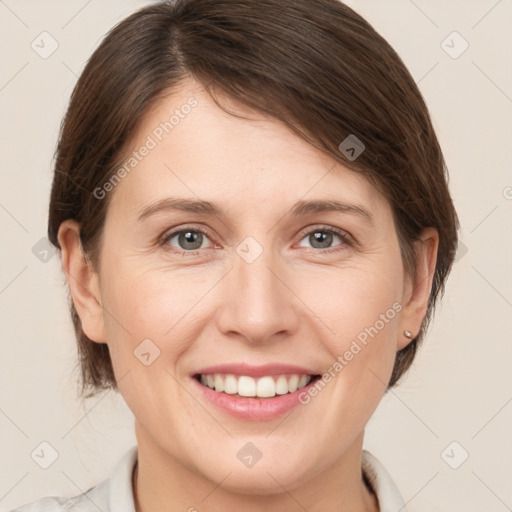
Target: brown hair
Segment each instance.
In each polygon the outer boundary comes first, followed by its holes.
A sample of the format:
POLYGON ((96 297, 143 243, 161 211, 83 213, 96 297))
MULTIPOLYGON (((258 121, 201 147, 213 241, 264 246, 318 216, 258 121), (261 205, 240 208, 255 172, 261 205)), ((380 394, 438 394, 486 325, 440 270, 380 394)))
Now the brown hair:
MULTIPOLYGON (((410 366, 427 328, 453 262, 457 244, 458 219, 448 190, 446 166, 426 105, 417 86, 397 53, 361 16, 337 0, 178 0, 145 7, 126 18, 111 30, 90 58, 75 87, 63 122, 56 152, 55 167, 49 210, 48 238, 60 250, 57 235, 59 227, 65 219, 75 219, 80 225, 80 238, 85 255, 98 270, 102 230, 111 194, 99 200, 92 192, 110 179, 123 160, 123 154, 141 119, 155 101, 178 85, 184 77, 193 77, 213 95, 215 88, 241 104, 280 120, 313 145, 354 171, 363 173, 385 196, 391 205, 406 272, 416 273, 413 245, 423 227, 435 227, 439 233, 438 257, 426 316, 419 333, 407 346, 398 352, 388 388, 393 387, 410 366), (338 147, 350 135, 354 135, 365 144, 365 150, 354 160, 347 157, 338 147)), ((77 338, 83 395, 89 389, 88 397, 103 389, 117 389, 108 346, 90 341, 82 330, 80 320, 70 296, 70 308, 77 338)))

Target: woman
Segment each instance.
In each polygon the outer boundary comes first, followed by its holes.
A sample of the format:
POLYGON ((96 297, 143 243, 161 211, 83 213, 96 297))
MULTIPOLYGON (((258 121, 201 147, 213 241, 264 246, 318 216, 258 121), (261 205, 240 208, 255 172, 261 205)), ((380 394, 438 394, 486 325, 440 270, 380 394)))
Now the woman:
POLYGON ((62 128, 56 158, 49 216, 49 239, 59 250, 71 293, 71 311, 78 342, 84 395, 117 388, 134 414, 137 445, 127 453, 110 479, 73 498, 48 497, 16 510, 217 511, 349 510, 355 512, 405 510, 403 498, 384 466, 363 447, 364 428, 385 392, 396 384, 410 366, 450 271, 457 243, 458 220, 448 191, 445 164, 424 100, 399 56, 367 22, 338 0, 179 0, 143 8, 114 27, 91 57, 74 90, 62 128))

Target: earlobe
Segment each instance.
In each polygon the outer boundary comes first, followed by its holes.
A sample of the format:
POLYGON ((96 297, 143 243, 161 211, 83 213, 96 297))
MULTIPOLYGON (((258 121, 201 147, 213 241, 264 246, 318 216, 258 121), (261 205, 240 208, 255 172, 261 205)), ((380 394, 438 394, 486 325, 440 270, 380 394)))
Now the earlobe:
POLYGON ((99 343, 106 343, 104 320, 98 273, 93 269, 92 264, 84 255, 80 239, 80 226, 75 220, 66 220, 59 226, 58 239, 61 249, 61 259, 62 267, 67 279, 75 307, 80 318, 83 331, 89 339, 99 343))
POLYGON ((397 345, 397 350, 400 350, 406 346, 416 337, 419 332, 426 313, 430 297, 437 260, 437 256, 439 241, 439 236, 436 229, 430 227, 423 230, 418 241, 415 242, 416 269, 417 269, 416 276, 408 276, 405 281, 403 295, 403 308, 400 323, 399 333, 397 345))

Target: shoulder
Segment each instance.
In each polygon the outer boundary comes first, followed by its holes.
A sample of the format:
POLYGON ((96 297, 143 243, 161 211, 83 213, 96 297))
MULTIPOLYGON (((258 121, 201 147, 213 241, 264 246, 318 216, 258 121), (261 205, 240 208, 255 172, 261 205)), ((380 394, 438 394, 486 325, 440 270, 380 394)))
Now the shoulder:
MULTIPOLYGON (((49 496, 41 498, 38 500, 23 505, 8 512, 58 512, 67 511, 88 512, 93 510, 97 511, 99 509, 96 506, 95 501, 91 501, 89 496, 91 493, 98 494, 96 491, 98 490, 100 486, 91 488, 87 493, 72 497, 67 497, 49 496)), ((102 507, 99 503, 98 507, 102 507)))
POLYGON ((8 512, 46 512, 66 510, 63 508, 61 499, 56 497, 44 497, 37 501, 32 502, 11 510, 8 512))
POLYGON ((134 445, 123 457, 111 477, 90 488, 85 492, 73 497, 47 496, 13 509, 7 512, 62 512, 66 511, 81 512, 134 512, 134 508, 131 481, 131 476, 134 464, 137 458, 137 449, 134 445))
POLYGON ((65 511, 88 512, 92 511, 97 512, 98 510, 108 511, 108 481, 106 480, 91 488, 86 492, 73 497, 47 496, 40 499, 23 505, 8 512, 61 512, 65 511))

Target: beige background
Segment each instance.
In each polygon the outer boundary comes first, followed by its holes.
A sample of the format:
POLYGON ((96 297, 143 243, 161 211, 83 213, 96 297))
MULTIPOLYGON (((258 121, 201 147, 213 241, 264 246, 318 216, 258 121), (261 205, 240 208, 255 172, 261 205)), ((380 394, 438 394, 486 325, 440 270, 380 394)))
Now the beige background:
MULTIPOLYGON (((512 70, 510 52, 512 45, 512 0, 463 0, 353 0, 347 3, 369 20, 403 58, 426 98, 451 174, 451 188, 462 225, 461 236, 463 243, 436 320, 411 372, 399 388, 387 394, 368 425, 365 446, 381 460, 395 480, 411 512, 460 511, 512 511, 512 378, 512 271, 512 70), (452 58, 464 42, 453 35, 443 42, 455 30, 470 46, 457 58, 452 58), (463 457, 467 451, 469 458, 455 470, 463 457)), ((0 30, 2 63, 0 69, 1 148, 0 195, 0 327, 1 331, 0 386, 0 507, 3 511, 45 495, 76 495, 109 476, 122 454, 134 443, 132 414, 112 391, 81 404, 76 397, 73 370, 75 359, 74 337, 66 303, 67 292, 56 255, 44 263, 31 250, 45 235, 52 160, 59 124, 78 74, 103 35, 118 21, 147 2, 131 0, 84 0, 53 1, 0 0, 0 30), (58 459, 46 471, 36 464, 30 454, 45 440, 58 451, 58 459), (31 47, 31 42, 45 30, 59 43, 55 52, 44 60, 31 47)))

